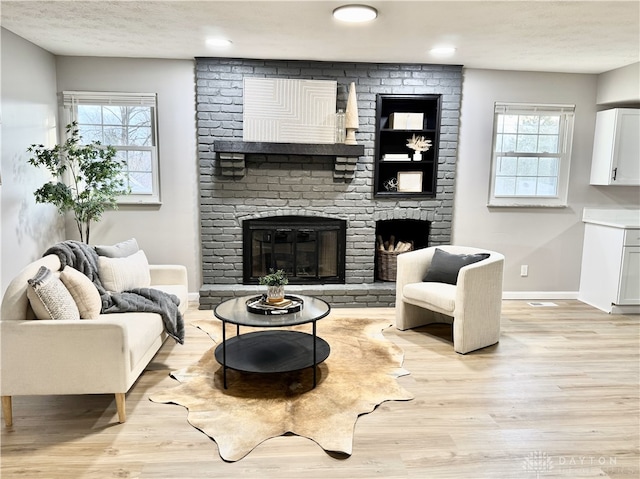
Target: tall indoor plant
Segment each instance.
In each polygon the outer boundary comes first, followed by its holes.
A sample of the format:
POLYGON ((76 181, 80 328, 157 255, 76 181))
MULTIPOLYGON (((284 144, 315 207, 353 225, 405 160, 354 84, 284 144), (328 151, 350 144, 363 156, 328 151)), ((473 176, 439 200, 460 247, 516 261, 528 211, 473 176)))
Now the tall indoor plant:
POLYGON ((116 158, 116 150, 111 146, 103 146, 98 140, 83 145, 76 121, 66 127, 67 141, 52 148, 46 148, 42 145, 31 145, 27 151, 32 155, 28 162, 33 166, 46 168, 54 178, 33 192, 37 203, 53 203, 61 214, 72 211, 80 236, 80 240, 88 244, 90 239, 90 230, 91 222, 100 220, 103 212, 108 209, 117 209, 117 196, 128 193, 123 178, 123 171, 126 165, 126 160, 116 158))

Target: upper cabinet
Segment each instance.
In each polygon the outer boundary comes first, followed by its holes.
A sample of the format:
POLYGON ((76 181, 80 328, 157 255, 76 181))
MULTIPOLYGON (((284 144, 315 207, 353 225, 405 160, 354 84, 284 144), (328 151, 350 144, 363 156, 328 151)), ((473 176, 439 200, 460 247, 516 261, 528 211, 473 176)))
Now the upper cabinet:
POLYGON ((436 197, 436 190, 441 101, 441 95, 413 94, 400 95, 388 94, 378 94, 376 105, 376 125, 374 197, 436 197), (409 147, 408 143, 412 144, 414 148, 409 147))
POLYGON ((624 108, 618 108, 597 112, 592 161, 590 184, 595 185, 640 185, 640 109, 624 108))

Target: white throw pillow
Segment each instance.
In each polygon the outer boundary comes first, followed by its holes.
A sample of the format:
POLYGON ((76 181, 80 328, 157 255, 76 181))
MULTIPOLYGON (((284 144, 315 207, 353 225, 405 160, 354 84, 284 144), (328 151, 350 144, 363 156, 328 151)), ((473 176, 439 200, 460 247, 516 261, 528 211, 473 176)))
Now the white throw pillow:
POLYGON ((64 285, 58 276, 44 266, 41 266, 35 276, 28 280, 27 295, 36 318, 45 320, 49 319, 60 320, 79 320, 80 316, 78 308, 71 294, 64 285))
POLYGON ((94 319, 98 317, 101 311, 102 303, 100 295, 97 289, 91 280, 85 274, 67 265, 60 274, 60 279, 73 298, 78 308, 81 319, 94 319))
POLYGON ((119 258, 110 258, 99 255, 99 275, 102 283, 106 290, 114 292, 120 292, 137 288, 146 288, 150 287, 150 275, 148 262, 143 250, 139 250, 138 252, 127 257, 119 258))

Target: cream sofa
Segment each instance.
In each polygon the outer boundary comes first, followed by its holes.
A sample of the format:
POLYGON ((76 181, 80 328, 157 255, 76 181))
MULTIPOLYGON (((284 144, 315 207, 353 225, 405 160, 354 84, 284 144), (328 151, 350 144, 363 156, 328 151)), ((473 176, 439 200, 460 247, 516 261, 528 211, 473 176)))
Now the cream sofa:
MULTIPOLYGON (((5 425, 12 426, 12 397, 24 395, 91 394, 115 393, 119 423, 126 420, 125 395, 167 338, 160 314, 146 312, 101 314, 94 319, 74 320, 36 320, 27 295, 27 280, 35 275, 42 265, 57 272, 61 265, 57 255, 47 255, 24 268, 9 284, 2 301, 0 312, 1 375, 0 392, 5 425)), ((188 304, 187 270, 183 265, 149 265, 151 287, 176 295, 180 302, 178 308, 182 314, 186 311, 188 304)))
POLYGON ((453 324, 453 345, 456 352, 464 354, 499 342, 503 280, 504 256, 497 252, 462 246, 444 245, 436 247, 430 247, 398 255, 397 260, 396 300, 395 308, 397 329, 404 330, 432 323, 444 323, 453 324), (450 284, 442 282, 424 280, 431 267, 437 248, 451 255, 467 255, 486 254, 487 258, 460 268, 457 272, 457 282, 450 284))

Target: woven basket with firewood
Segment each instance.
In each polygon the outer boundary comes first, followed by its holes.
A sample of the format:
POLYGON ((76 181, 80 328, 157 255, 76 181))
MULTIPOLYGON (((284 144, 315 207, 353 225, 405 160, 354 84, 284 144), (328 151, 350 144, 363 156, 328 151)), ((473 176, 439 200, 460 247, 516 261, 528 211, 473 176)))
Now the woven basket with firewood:
POLYGON ((396 241, 395 236, 391 235, 388 241, 383 240, 382 236, 378 235, 376 243, 376 258, 378 279, 385 281, 396 281, 397 269, 397 256, 408 251, 412 251, 414 246, 413 241, 409 242, 401 241, 396 241))

